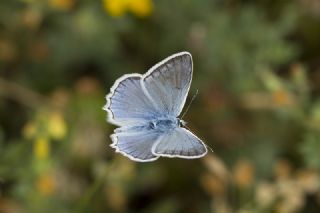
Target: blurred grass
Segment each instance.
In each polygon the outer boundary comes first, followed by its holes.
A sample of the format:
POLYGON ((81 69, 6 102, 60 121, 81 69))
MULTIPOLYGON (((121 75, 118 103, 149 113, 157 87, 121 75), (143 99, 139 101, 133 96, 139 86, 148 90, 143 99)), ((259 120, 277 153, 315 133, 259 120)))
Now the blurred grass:
POLYGON ((0 4, 0 212, 10 213, 31 212, 214 212, 222 213, 275 212, 285 213, 304 212, 320 212, 320 140, 320 106, 319 102, 320 86, 320 5, 318 0, 269 1, 235 0, 228 1, 188 0, 177 1, 161 0, 104 0, 98 1, 76 0, 2 0, 0 4), (123 74, 136 72, 143 73, 153 65, 169 55, 184 50, 191 52, 194 60, 194 77, 189 97, 199 88, 199 93, 186 116, 192 130, 215 151, 202 159, 193 160, 173 159, 161 159, 152 163, 135 163, 116 153, 108 146, 111 142, 109 137, 114 127, 105 122, 106 115, 102 108, 105 103, 105 97, 114 81, 123 74))

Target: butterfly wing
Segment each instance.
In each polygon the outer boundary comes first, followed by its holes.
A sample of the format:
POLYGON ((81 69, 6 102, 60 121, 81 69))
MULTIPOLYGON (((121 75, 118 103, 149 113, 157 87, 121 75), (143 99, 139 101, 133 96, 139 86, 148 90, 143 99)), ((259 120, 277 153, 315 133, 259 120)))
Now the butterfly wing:
POLYGON ((125 127, 123 128, 119 128, 115 130, 115 134, 111 135, 112 142, 111 147, 115 148, 116 152, 120 153, 134 161, 143 162, 154 161, 160 157, 155 155, 151 152, 152 145, 157 142, 161 133, 157 132, 158 131, 151 130, 146 127, 135 127, 129 128, 125 127))
POLYGON ((182 52, 169 57, 153 67, 144 75, 134 74, 126 75, 118 79, 112 87, 110 94, 106 95, 107 103, 104 108, 108 113, 108 121, 122 127, 116 129, 111 138, 113 142, 111 146, 117 151, 135 161, 145 162, 155 160, 161 156, 169 157, 196 158, 203 156, 208 152, 203 142, 189 131, 183 128, 177 128, 162 132, 152 129, 147 126, 138 126, 142 124, 146 125, 151 121, 167 116, 171 117, 173 116, 177 117, 181 112, 185 102, 190 86, 192 78, 192 58, 190 54, 186 52, 182 52))
POLYGON ((187 129, 179 127, 167 132, 163 135, 161 137, 152 147, 152 152, 155 156, 172 157, 177 157, 191 159, 195 158, 199 158, 203 156, 207 153, 207 149, 202 141, 187 129))
POLYGON ((111 88, 111 92, 106 96, 107 104, 103 107, 108 113, 108 121, 119 126, 128 125, 154 119, 159 116, 156 108, 144 92, 141 86, 141 74, 129 74, 119 78, 111 88))
POLYGON ((162 112, 163 115, 168 115, 177 117, 181 112, 185 102, 190 86, 192 78, 192 58, 190 53, 186 52, 182 52, 171 56, 165 59, 150 69, 143 77, 142 82, 142 86, 145 92, 153 102, 153 105, 157 107, 158 111, 162 112))

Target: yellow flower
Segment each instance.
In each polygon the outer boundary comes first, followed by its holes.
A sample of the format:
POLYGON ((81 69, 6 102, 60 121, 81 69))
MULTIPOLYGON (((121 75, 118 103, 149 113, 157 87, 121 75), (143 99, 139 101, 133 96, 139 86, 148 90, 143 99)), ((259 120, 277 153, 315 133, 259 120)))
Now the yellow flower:
POLYGON ((48 157, 50 153, 50 146, 48 138, 44 137, 38 137, 35 141, 33 149, 34 154, 37 159, 42 160, 48 158, 48 157))
POLYGON ((143 17, 149 16, 152 12, 153 8, 153 5, 151 0, 130 0, 128 6, 132 13, 136 15, 136 16, 143 17))
POLYGON ((253 184, 254 178, 254 168, 252 163, 248 160, 244 159, 240 159, 235 166, 233 173, 233 176, 235 184, 241 188, 247 188, 253 184))
POLYGON ((207 192, 213 196, 220 197, 226 194, 226 185, 224 181, 215 175, 208 174, 204 174, 201 178, 201 183, 202 183, 204 188, 207 192))
POLYGON ((135 15, 139 17, 144 17, 149 16, 152 12, 153 9, 153 5, 151 0, 103 0, 103 4, 104 8, 111 16, 118 17, 124 15, 124 13, 128 10, 129 10, 135 15))
POLYGON ((124 15, 125 11, 126 12, 128 4, 128 0, 103 0, 103 6, 106 11, 112 16, 117 17, 124 15))
POLYGON ((69 10, 74 6, 75 0, 47 0, 49 1, 49 5, 53 8, 63 10, 69 10))
POLYGON ((28 122, 23 128, 22 133, 25 138, 30 139, 34 137, 36 133, 37 129, 35 123, 33 122, 28 122))
POLYGON ((291 95, 288 91, 283 89, 278 89, 280 90, 275 90, 272 95, 273 101, 276 106, 288 106, 293 104, 293 101, 291 95))
POLYGON ((39 177, 36 183, 37 190, 42 194, 47 196, 52 194, 54 192, 55 188, 55 181, 51 174, 44 174, 39 177))
POLYGON ((53 139, 57 139, 58 140, 63 138, 66 136, 67 128, 66 124, 61 114, 57 112, 53 112, 49 117, 48 124, 48 130, 49 134, 53 139))

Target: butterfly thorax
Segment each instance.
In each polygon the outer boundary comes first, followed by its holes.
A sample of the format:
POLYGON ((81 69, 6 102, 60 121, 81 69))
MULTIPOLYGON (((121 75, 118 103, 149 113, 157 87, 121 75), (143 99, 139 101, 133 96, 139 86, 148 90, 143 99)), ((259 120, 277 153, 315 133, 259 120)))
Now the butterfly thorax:
POLYGON ((180 127, 184 125, 185 123, 184 121, 179 119, 180 118, 164 118, 160 119, 154 120, 149 123, 149 128, 161 131, 165 131, 176 128, 176 127, 180 127))

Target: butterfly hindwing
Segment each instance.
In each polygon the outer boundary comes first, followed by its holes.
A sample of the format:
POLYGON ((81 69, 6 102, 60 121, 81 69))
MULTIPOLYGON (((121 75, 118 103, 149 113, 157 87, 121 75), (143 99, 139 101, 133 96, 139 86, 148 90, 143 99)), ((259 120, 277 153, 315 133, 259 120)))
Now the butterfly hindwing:
POLYGON ((147 127, 132 127, 125 130, 120 130, 121 128, 116 129, 114 134, 111 135, 112 143, 111 147, 115 148, 117 152, 119 152, 124 155, 135 161, 146 162, 155 160, 160 157, 155 155, 151 152, 152 145, 160 138, 160 133, 156 131, 148 129, 147 127))
POLYGON ((166 157, 170 157, 191 158, 198 158, 204 156, 207 152, 206 147, 203 142, 187 129, 179 127, 171 130, 162 135, 160 139, 154 144, 152 148, 152 152, 154 155, 166 157))

